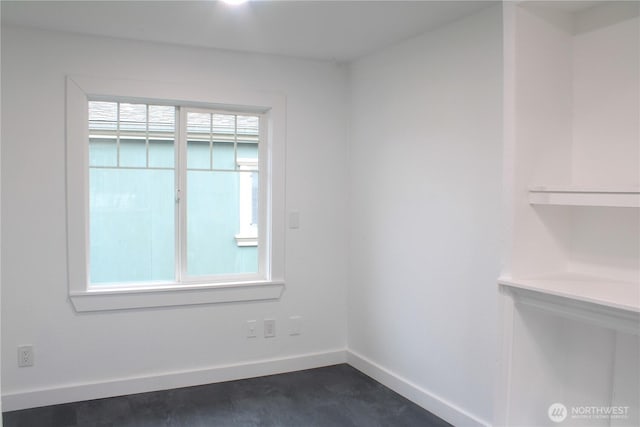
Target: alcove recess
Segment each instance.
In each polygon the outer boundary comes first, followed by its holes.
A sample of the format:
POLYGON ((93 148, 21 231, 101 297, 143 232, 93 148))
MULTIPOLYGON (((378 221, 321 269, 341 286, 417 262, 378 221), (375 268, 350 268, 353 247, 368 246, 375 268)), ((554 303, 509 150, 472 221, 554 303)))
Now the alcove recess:
MULTIPOLYGON (((607 406, 627 402, 635 409, 624 419, 590 420, 588 425, 640 425, 638 411, 640 376, 638 366, 638 333, 640 326, 640 50, 639 2, 512 2, 504 5, 505 75, 505 179, 507 210, 506 263, 498 282, 503 300, 503 411, 497 411, 500 425, 553 425, 546 413, 550 404, 607 406)), ((566 425, 584 425, 585 420, 568 420, 566 425)))

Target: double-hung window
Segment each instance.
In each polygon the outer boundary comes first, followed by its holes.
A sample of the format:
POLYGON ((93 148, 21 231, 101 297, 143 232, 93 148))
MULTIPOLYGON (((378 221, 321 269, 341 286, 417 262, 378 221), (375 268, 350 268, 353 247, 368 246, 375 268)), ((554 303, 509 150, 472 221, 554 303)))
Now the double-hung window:
MULTIPOLYGON (((121 92, 94 94, 69 78, 67 116, 69 269, 71 298, 77 311, 269 299, 278 298, 282 290, 283 271, 283 176, 272 167, 283 163, 276 157, 284 151, 273 139, 282 135, 282 124, 276 121, 281 111, 274 112, 274 106, 204 103, 200 100, 176 101, 172 98, 122 97, 121 92)), ((90 87, 94 81, 90 80, 83 83, 90 87)))

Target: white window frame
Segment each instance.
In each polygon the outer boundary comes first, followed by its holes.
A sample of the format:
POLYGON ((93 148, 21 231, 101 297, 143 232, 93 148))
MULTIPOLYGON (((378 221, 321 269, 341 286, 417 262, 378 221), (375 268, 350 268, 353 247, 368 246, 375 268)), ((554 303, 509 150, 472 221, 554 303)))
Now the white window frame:
POLYGON ((67 257, 69 296, 76 312, 244 301, 277 300, 284 290, 285 244, 285 141, 286 129, 285 116, 286 102, 284 96, 277 93, 240 90, 211 82, 199 82, 195 84, 180 84, 70 76, 66 81, 67 173, 67 257), (234 281, 219 277, 194 280, 187 283, 137 284, 124 284, 120 286, 89 286, 89 191, 88 104, 89 100, 98 100, 143 103, 157 103, 218 110, 231 110, 236 113, 261 114, 266 122, 268 131, 264 136, 265 148, 260 154, 260 179, 265 181, 259 203, 265 203, 265 216, 261 219, 260 240, 265 258, 262 269, 258 275, 234 281))

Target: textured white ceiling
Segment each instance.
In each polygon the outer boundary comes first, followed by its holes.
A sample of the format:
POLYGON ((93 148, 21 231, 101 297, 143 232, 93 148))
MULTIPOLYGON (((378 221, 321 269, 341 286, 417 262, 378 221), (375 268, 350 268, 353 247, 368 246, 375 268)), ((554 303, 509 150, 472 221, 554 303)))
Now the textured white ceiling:
POLYGON ((251 52, 265 53, 326 60, 349 61, 465 16, 496 3, 481 0, 469 1, 252 1, 237 8, 217 1, 10 1, 2 0, 1 5, 2 23, 77 33, 251 52))

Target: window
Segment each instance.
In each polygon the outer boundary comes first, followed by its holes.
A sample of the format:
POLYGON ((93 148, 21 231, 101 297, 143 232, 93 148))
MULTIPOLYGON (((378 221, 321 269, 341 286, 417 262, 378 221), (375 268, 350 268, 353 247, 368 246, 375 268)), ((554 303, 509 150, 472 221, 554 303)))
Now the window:
POLYGON ((213 95, 208 102, 203 102, 203 94, 188 86, 170 90, 172 96, 163 96, 167 91, 164 85, 138 83, 130 96, 125 94, 134 87, 129 82, 69 77, 67 88, 67 186, 69 278, 70 297, 78 311, 269 299, 278 298, 283 290, 284 250, 283 100, 276 95, 237 93, 213 95), (220 98, 234 102, 222 103, 220 98), (241 100, 258 101, 250 104, 241 100))
POLYGON ((89 139, 90 285, 147 284, 169 282, 182 283, 206 278, 212 281, 243 279, 262 271, 258 233, 259 218, 265 215, 259 208, 259 163, 261 116, 172 106, 96 101, 89 101, 89 139), (175 161, 186 157, 186 168, 184 163, 175 161))

